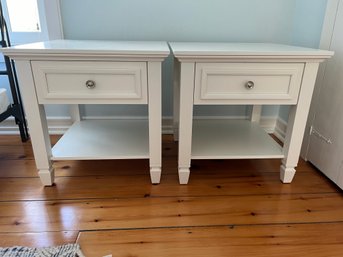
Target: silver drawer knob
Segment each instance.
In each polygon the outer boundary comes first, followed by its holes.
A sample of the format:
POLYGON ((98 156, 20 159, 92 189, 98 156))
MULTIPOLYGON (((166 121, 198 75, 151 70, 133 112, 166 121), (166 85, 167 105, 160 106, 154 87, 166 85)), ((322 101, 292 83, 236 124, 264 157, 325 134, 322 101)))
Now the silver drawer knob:
POLYGON ((89 89, 94 89, 96 85, 95 81, 91 80, 87 80, 86 83, 86 87, 89 89))
POLYGON ((255 85, 253 81, 248 81, 245 86, 246 86, 247 89, 253 89, 255 85))

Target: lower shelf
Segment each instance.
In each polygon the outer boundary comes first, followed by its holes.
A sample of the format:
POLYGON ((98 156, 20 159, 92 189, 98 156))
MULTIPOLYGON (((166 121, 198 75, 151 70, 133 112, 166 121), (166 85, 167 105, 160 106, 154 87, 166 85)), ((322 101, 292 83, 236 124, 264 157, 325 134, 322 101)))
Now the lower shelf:
POLYGON ((52 149, 52 160, 84 160, 107 159, 145 159, 149 158, 149 140, 148 121, 138 120, 85 120, 80 122, 75 122, 71 127, 56 144, 52 149))
POLYGON ((192 152, 192 159, 252 159, 283 158, 284 156, 281 146, 276 143, 259 125, 245 120, 194 120, 193 125, 192 152))

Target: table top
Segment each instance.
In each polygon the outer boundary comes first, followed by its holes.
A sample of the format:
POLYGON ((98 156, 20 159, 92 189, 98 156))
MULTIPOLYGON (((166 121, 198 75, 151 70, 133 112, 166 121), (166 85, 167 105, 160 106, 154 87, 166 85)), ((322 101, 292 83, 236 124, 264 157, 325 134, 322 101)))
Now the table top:
POLYGON ((309 56, 323 58, 328 58, 335 54, 331 51, 309 48, 287 45, 278 44, 260 43, 216 43, 194 42, 171 42, 169 44, 173 52, 176 57, 202 57, 211 56, 216 57, 223 56, 221 57, 238 56, 294 56, 292 57, 301 56, 309 56))
POLYGON ((52 41, 47 41, 21 45, 0 49, 5 55, 14 56, 37 55, 66 55, 70 54, 77 55, 105 55, 128 56, 132 55, 137 56, 151 56, 166 57, 171 53, 166 42, 158 41, 107 41, 85 40, 54 40, 52 41))

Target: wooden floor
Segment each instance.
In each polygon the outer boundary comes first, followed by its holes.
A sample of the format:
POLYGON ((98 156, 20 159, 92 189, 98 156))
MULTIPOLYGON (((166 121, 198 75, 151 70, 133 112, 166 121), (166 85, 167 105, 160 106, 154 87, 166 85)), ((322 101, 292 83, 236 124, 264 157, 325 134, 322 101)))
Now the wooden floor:
MULTIPOLYGON (((169 135, 164 137, 163 152, 163 173, 160 185, 151 185, 148 172, 148 160, 128 161, 61 161, 54 164, 56 172, 56 186, 43 188, 36 172, 30 143, 21 143, 18 136, 0 136, 0 246, 22 245, 39 247, 66 243, 79 242, 86 257, 108 255, 126 257, 227 256, 244 257, 248 256, 323 257, 343 256, 343 193, 310 165, 301 160, 295 179, 291 185, 282 185, 279 180, 279 160, 256 160, 194 161, 189 185, 179 186, 177 174, 177 146, 169 135)), ((51 141, 56 142, 57 137, 53 137, 51 141)))

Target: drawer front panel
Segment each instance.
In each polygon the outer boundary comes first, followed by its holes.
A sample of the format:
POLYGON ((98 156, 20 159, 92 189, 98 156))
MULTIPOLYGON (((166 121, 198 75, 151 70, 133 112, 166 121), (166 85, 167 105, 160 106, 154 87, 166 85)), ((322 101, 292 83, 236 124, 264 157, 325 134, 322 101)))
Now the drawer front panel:
POLYGON ((93 101, 97 98, 101 103, 101 100, 110 100, 114 103, 124 103, 143 104, 147 103, 147 71, 145 62, 88 62, 66 61, 34 61, 31 63, 33 71, 38 98, 41 103, 45 103, 54 102, 59 99, 64 100, 86 100, 88 99, 93 101))
POLYGON ((297 102, 299 92, 304 68, 304 64, 294 63, 196 63, 195 91, 194 100, 195 104, 222 104, 239 103, 241 99, 246 104, 248 99, 252 103, 263 103, 267 104, 277 100, 284 103, 293 104, 297 102))

